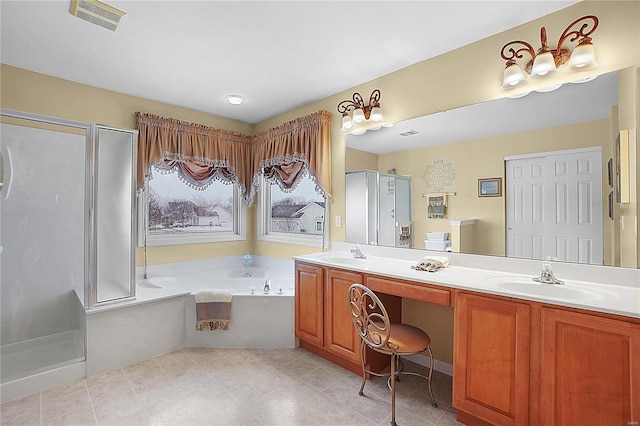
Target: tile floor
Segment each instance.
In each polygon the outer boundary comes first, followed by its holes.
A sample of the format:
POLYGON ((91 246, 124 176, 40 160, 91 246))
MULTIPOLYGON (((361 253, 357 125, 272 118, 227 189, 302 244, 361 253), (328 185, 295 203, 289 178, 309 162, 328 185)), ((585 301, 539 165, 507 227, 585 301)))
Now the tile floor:
MULTIPOLYGON (((186 348, 174 352, 2 404, 0 424, 7 425, 216 425, 388 425, 390 421, 390 393, 383 378, 375 378, 365 386, 365 398, 358 395, 360 377, 302 349, 279 350, 186 348)), ((397 387, 397 421, 399 425, 455 425, 455 410, 451 405, 451 377, 434 371, 433 388, 439 408, 431 407, 424 379, 406 375, 397 387)), ((413 369, 422 367, 411 364, 406 370, 413 369)))

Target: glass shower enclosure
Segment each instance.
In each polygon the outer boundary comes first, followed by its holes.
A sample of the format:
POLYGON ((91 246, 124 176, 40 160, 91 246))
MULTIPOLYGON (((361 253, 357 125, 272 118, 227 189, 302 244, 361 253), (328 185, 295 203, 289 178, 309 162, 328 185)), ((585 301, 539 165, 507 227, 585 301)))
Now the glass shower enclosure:
POLYGON ((375 171, 364 170, 346 173, 346 203, 345 238, 347 242, 400 247, 412 247, 411 197, 411 178, 390 173, 382 173, 375 171))
POLYGON ((3 109, 0 127, 0 265, 1 327, 0 366, 3 402, 12 392, 10 386, 29 377, 31 387, 34 377, 56 370, 59 377, 61 370, 85 362, 85 311, 101 304, 135 297, 134 252, 134 216, 136 131, 40 116, 3 109))

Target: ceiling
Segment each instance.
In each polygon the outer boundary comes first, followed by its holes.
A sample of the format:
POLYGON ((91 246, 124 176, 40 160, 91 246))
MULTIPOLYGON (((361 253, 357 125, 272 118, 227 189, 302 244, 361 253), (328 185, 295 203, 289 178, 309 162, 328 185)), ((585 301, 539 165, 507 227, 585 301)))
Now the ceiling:
POLYGON ((253 124, 421 61, 460 47, 569 6, 577 1, 200 1, 137 1, 107 0, 107 4, 127 12, 120 28, 115 33, 74 17, 69 12, 70 0, 0 0, 1 30, 0 59, 2 63, 93 86, 196 110, 253 124), (230 94, 240 94, 247 100, 240 106, 229 105, 224 98, 230 94))
POLYGON ((358 136, 348 135, 346 144, 350 148, 380 154, 478 139, 586 122, 608 118, 611 111, 611 107, 618 104, 618 72, 612 72, 598 76, 595 80, 579 84, 566 83, 555 91, 543 93, 534 92, 517 99, 503 98, 415 118, 394 124, 393 127, 370 131, 358 136), (410 135, 400 135, 411 131, 417 132, 410 135))

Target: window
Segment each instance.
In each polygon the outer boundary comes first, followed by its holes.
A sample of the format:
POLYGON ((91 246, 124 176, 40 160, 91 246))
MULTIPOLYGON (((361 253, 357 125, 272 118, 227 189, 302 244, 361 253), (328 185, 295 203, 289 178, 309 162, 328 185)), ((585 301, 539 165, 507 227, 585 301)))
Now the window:
POLYGON ((146 184, 142 216, 143 224, 147 224, 147 245, 153 246, 158 245, 185 244, 240 240, 244 239, 244 207, 241 203, 239 193, 235 185, 214 181, 204 190, 197 190, 181 181, 177 172, 166 173, 153 170, 152 177, 146 184))
POLYGON ((327 216, 327 207, 324 197, 316 192, 316 183, 306 174, 293 191, 287 192, 282 191, 278 185, 269 183, 263 180, 260 191, 258 203, 259 209, 259 240, 322 247, 326 243, 325 226, 325 220, 327 216))

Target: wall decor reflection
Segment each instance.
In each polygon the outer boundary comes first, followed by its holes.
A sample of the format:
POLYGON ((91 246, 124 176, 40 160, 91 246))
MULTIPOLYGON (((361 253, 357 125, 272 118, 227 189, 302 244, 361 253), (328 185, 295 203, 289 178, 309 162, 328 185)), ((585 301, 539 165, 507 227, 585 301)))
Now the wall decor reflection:
POLYGON ((608 196, 608 210, 609 218, 612 220, 614 220, 614 209, 613 205, 614 205, 613 195, 613 191, 611 191, 608 196))
POLYGON ((422 176, 427 189, 431 189, 435 192, 442 191, 446 188, 451 187, 457 174, 451 162, 445 164, 444 160, 434 160, 431 165, 426 165, 425 170, 422 176))
POLYGON ((502 196, 502 178, 486 178, 484 179, 478 179, 478 197, 498 197, 502 196))
POLYGON ((608 164, 607 173, 608 171, 608 183, 609 187, 613 187, 614 182, 613 177, 613 159, 609 159, 608 164))

